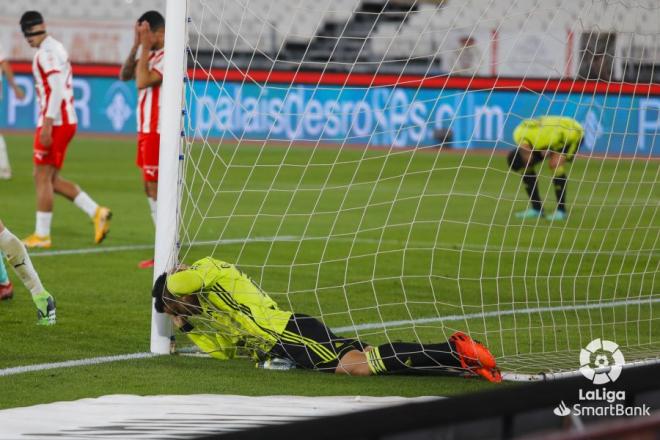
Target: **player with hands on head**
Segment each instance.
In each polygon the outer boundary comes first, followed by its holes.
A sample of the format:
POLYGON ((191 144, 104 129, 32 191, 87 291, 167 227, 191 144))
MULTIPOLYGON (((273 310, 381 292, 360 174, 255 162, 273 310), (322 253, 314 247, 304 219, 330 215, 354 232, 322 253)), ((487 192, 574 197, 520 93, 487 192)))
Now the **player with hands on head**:
POLYGON ((171 274, 163 273, 157 279, 152 291, 156 311, 169 315, 176 327, 204 352, 217 359, 231 359, 241 351, 259 362, 269 359, 286 359, 300 368, 332 373, 364 376, 391 373, 408 373, 431 372, 481 376, 492 382, 500 382, 502 378, 493 356, 484 345, 473 340, 464 332, 455 332, 446 342, 430 344, 393 342, 372 346, 356 339, 337 336, 321 321, 313 317, 280 309, 274 300, 234 265, 208 256, 190 266, 180 266, 171 274))
POLYGON ((28 248, 51 248, 51 228, 54 194, 59 194, 70 200, 93 220, 94 228, 94 242, 99 245, 108 234, 111 215, 110 209, 99 205, 75 183, 64 179, 60 174, 68 146, 75 134, 77 127, 77 118, 74 106, 73 79, 68 53, 61 43, 48 34, 42 15, 36 11, 26 11, 20 19, 21 29, 28 44, 37 50, 33 60, 32 67, 39 107, 38 123, 34 141, 34 176, 37 200, 37 206, 35 232, 23 240, 28 248))
MULTIPOLYGON (((135 25, 133 45, 120 71, 120 79, 126 81, 134 79, 138 90, 137 117, 137 166, 141 169, 145 192, 154 224, 156 220, 157 190, 159 157, 160 127, 159 119, 161 100, 160 89, 163 77, 164 45, 165 22, 163 16, 158 11, 146 11, 137 21, 135 25)), ((153 267, 153 258, 139 263, 138 267, 145 268, 153 267)))

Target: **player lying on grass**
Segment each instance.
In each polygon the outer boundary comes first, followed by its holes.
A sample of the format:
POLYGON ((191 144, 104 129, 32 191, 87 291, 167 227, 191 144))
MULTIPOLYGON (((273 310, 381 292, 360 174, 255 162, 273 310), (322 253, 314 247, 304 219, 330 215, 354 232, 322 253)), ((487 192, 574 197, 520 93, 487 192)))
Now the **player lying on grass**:
POLYGON ((524 120, 514 131, 513 138, 518 147, 509 153, 507 160, 511 169, 521 173, 524 185, 531 202, 531 208, 516 214, 517 218, 535 218, 544 216, 542 203, 539 193, 535 168, 536 164, 546 159, 553 174, 553 183, 557 200, 557 207, 554 213, 545 216, 546 220, 564 220, 567 214, 566 205, 566 192, 567 176, 564 164, 573 160, 584 136, 584 131, 581 125, 573 119, 566 117, 547 116, 536 119, 524 120))
MULTIPOLYGON (((44 288, 37 273, 34 268, 25 247, 18 238, 7 229, 0 220, 0 251, 2 251, 27 289, 31 292, 33 301, 37 308, 37 325, 51 325, 56 323, 56 315, 55 300, 44 288)), ((9 282, 9 289, 0 289, 0 300, 5 300, 13 297, 13 291, 9 282)), ((0 282, 3 277, 8 281, 6 271, 4 271, 4 265, 0 259, 2 267, 0 271, 0 282)))
POLYGON ((152 292, 156 311, 169 315, 176 327, 186 334, 201 350, 217 359, 229 359, 234 357, 238 350, 242 350, 256 360, 275 358, 288 359, 301 368, 359 376, 364 376, 388 373, 449 372, 483 377, 495 383, 502 380, 494 358, 485 346, 461 332, 454 333, 447 342, 432 344, 393 342, 373 347, 359 340, 337 336, 320 321, 312 317, 279 309, 275 301, 234 265, 208 257, 195 262, 191 267, 181 266, 172 274, 162 274, 156 281, 152 292))

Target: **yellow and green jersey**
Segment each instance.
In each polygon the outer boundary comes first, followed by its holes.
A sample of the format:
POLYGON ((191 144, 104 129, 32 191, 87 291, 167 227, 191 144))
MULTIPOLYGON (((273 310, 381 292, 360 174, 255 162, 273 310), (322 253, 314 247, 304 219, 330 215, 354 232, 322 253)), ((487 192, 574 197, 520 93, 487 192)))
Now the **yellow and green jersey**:
POLYGON ((530 119, 522 121, 516 128, 513 134, 514 142, 518 145, 523 144, 527 144, 534 150, 549 150, 566 154, 567 160, 572 160, 579 147, 584 135, 584 130, 580 123, 571 118, 556 116, 547 116, 536 119, 530 119))
POLYGON ((188 319, 195 327, 186 335, 203 351, 218 359, 229 359, 235 356, 237 347, 243 347, 254 357, 259 352, 267 353, 275 344, 286 327, 293 313, 279 309, 275 301, 257 286, 251 279, 232 264, 208 257, 194 263, 190 268, 170 275, 167 279, 167 288, 175 296, 197 294, 203 312, 188 319))

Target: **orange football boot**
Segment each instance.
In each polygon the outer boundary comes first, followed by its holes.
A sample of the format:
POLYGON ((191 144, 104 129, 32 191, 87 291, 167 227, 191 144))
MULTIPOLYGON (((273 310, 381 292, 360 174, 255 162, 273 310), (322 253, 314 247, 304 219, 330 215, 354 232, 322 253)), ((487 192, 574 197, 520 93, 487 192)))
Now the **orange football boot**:
POLYGON ((154 259, 147 259, 149 260, 140 261, 138 264, 138 268, 142 269, 146 269, 153 268, 155 263, 154 259))
POLYGON ((483 377, 489 381, 498 383, 502 381, 501 372, 497 367, 495 358, 484 345, 476 341, 466 334, 462 332, 456 332, 448 339, 452 343, 462 367, 470 371, 475 374, 483 377))

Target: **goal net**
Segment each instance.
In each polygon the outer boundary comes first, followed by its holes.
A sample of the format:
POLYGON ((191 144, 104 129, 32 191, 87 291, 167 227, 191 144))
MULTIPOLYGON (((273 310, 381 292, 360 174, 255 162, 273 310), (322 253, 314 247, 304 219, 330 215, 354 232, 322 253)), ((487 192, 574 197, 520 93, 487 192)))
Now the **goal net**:
MULTIPOLYGON (((237 264, 284 309, 319 317, 337 334, 379 344, 390 341, 441 342, 459 329, 487 345, 507 373, 572 372, 580 367, 579 350, 598 337, 618 344, 627 362, 658 359, 660 351, 660 217, 660 150, 656 140, 660 123, 660 7, 655 0, 460 0, 415 1, 343 0, 188 0, 185 28, 186 69, 182 102, 184 112, 177 173, 178 191, 174 220, 179 236, 168 252, 170 265, 209 256, 237 264), (526 172, 509 166, 507 155, 519 145, 513 132, 524 120, 551 116, 571 118, 581 124, 581 145, 571 162, 566 131, 560 122, 539 122, 552 139, 544 150, 540 134, 529 143, 537 146, 526 172), (532 212, 527 187, 533 168, 543 213, 532 212), (557 198, 564 191, 566 217, 561 220, 557 198), (563 169, 566 173, 565 188, 558 191, 563 169)), ((179 126, 164 126, 178 135, 179 126)))

